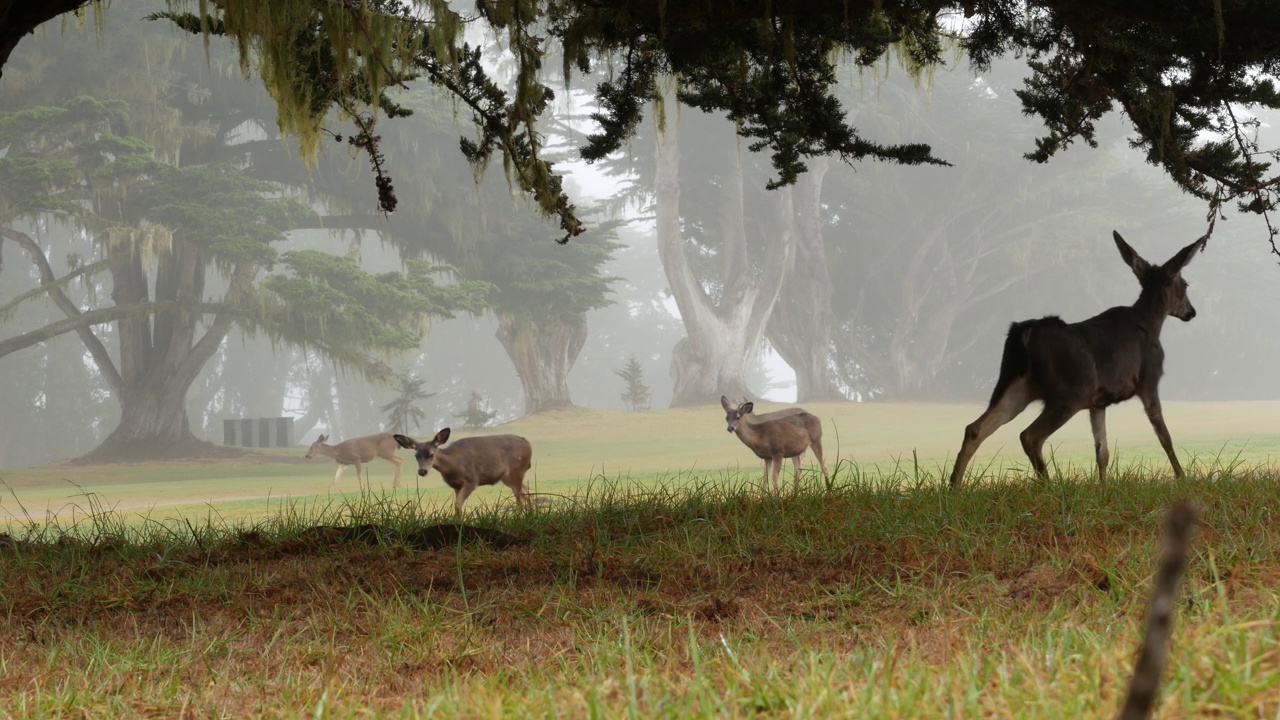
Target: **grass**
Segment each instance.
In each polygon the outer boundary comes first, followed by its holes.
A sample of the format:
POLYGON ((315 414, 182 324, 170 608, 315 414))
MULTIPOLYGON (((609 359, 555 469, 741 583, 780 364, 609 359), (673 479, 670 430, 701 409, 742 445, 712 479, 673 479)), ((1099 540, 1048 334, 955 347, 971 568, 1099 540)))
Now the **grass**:
POLYGON ((82 468, 59 466, 5 472, 9 510, 24 500, 0 545, 0 707, 5 717, 831 717, 1110 717, 1120 703, 1140 629, 1163 507, 1186 497, 1200 505, 1202 520, 1176 615, 1160 717, 1275 717, 1280 715, 1280 492, 1270 459, 1278 438, 1244 432, 1273 421, 1280 404, 1176 404, 1166 412, 1192 476, 1173 481, 1143 419, 1114 412, 1109 435, 1121 445, 1114 471, 1105 483, 1092 477, 1087 425, 1063 429, 1051 480, 1029 480, 1022 460, 996 453, 1025 422, 1005 429, 985 446, 986 481, 952 491, 941 488, 948 441, 976 411, 948 406, 822 407, 831 461, 839 427, 841 460, 830 485, 809 470, 799 492, 761 494, 758 466, 708 408, 633 416, 577 411, 523 421, 511 428, 534 442, 539 491, 562 497, 533 511, 515 511, 506 490, 481 490, 468 505, 467 523, 501 530, 522 541, 506 549, 466 541, 426 550, 409 539, 441 521, 449 491, 432 475, 418 490, 324 495, 334 465, 269 462, 82 468), (41 492, 68 494, 76 514, 43 514, 41 492), (205 504, 133 505, 164 492, 179 501, 207 492, 205 504), (376 525, 378 542, 324 528, 376 525), (271 499, 226 500, 243 495, 266 484, 271 499))
POLYGON ((345 498, 328 506, 288 505, 259 523, 130 522, 119 513, 101 510, 75 526, 37 525, 1 548, 0 703, 12 717, 76 716, 456 717, 1104 717, 1118 708, 1139 630, 1162 508, 1181 498, 1195 499, 1203 516, 1179 607, 1161 717, 1274 717, 1280 710, 1280 543, 1275 530, 1280 503, 1275 474, 1242 466, 1205 468, 1209 474, 1176 482, 1145 472, 1120 473, 1103 483, 1084 476, 990 482, 947 492, 933 475, 907 470, 854 474, 844 465, 831 487, 811 476, 797 493, 759 495, 754 473, 705 473, 647 486, 602 479, 587 484, 576 497, 529 513, 493 508, 472 513, 467 521, 518 535, 528 543, 504 551, 467 543, 425 552, 397 542, 370 544, 307 533, 309 526, 375 523, 401 535, 442 518, 390 495, 345 498))
MULTIPOLYGON (((327 491, 336 466, 327 458, 304 461, 305 448, 297 447, 238 462, 164 463, 144 465, 74 466, 62 464, 0 471, 0 523, 7 519, 86 516, 86 495, 91 492, 103 506, 153 519, 218 516, 230 520, 261 520, 277 512, 280 500, 323 506, 356 494, 354 471, 348 468, 332 497, 327 491)), ((583 483, 604 477, 651 485, 660 482, 677 484, 722 472, 757 473, 760 463, 745 446, 726 432, 720 407, 703 407, 648 413, 616 413, 581 409, 536 415, 487 432, 514 432, 528 437, 534 446, 534 465, 527 479, 535 491, 554 496, 572 496, 583 483)), ((962 429, 980 413, 979 405, 833 403, 807 406, 824 422, 824 442, 829 462, 838 457, 865 473, 888 473, 903 467, 939 474, 958 450, 962 429)), ((1280 459, 1280 401, 1166 404, 1165 414, 1184 464, 1241 462, 1268 465, 1280 459)), ((1113 407, 1108 417, 1113 463, 1121 468, 1163 470, 1167 464, 1138 402, 1113 407)), ((1031 411, 998 431, 982 448, 970 470, 991 477, 1021 478, 1028 474, 1016 435, 1033 417, 1031 411)), ((1051 452, 1063 472, 1092 467, 1092 444, 1086 415, 1081 414, 1051 438, 1051 452)), ((419 479, 412 473, 412 459, 406 453, 400 498, 441 506, 453 496, 435 474, 419 479)), ((468 504, 510 503, 510 496, 503 488, 485 488, 474 494, 468 504)), ((370 465, 374 488, 388 489, 391 481, 391 464, 377 459, 370 465)))

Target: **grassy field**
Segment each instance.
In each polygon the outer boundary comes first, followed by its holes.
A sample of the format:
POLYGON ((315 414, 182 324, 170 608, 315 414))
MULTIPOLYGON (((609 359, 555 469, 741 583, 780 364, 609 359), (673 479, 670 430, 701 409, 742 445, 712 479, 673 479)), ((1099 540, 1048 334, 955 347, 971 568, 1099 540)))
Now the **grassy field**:
POLYGON ((422 492, 324 495, 334 465, 269 462, 86 468, 67 466, 5 472, 12 497, 40 498, 50 485, 73 495, 80 513, 18 519, 0 542, 0 715, 7 717, 415 717, 509 718, 692 717, 1025 718, 1110 717, 1123 697, 1151 578, 1162 510, 1179 499, 1195 501, 1203 516, 1180 597, 1159 717, 1280 717, 1280 479, 1269 462, 1278 438, 1259 431, 1280 416, 1276 404, 1171 405, 1169 425, 1192 465, 1192 477, 1171 481, 1142 417, 1115 412, 1110 434, 1119 445, 1119 469, 1104 483, 1090 476, 1087 427, 1073 423, 1057 448, 1060 471, 1047 481, 1028 480, 1021 462, 994 452, 1015 446, 1018 424, 990 441, 988 480, 953 491, 940 487, 946 454, 975 409, 944 406, 821 407, 833 459, 839 426, 842 467, 829 485, 809 471, 798 493, 761 494, 758 467, 711 409, 628 416, 581 411, 539 418, 511 426, 534 442, 540 492, 563 496, 532 511, 514 511, 507 491, 480 491, 465 520, 493 536, 488 544, 466 536, 438 544, 445 488, 431 475, 422 492), (174 504, 146 506, 163 491, 174 504), (254 493, 281 499, 227 500, 254 493))
MULTIPOLYGON (((177 516, 257 520, 278 513, 281 500, 323 507, 357 492, 353 468, 346 471, 334 497, 327 492, 336 467, 330 459, 303 460, 304 446, 241 461, 92 466, 53 465, 0 471, 0 519, 86 516, 91 502, 135 516, 159 519, 177 516)), ((709 407, 649 413, 622 413, 576 410, 534 416, 491 431, 524 434, 534 446, 534 465, 527 480, 536 492, 552 496, 572 496, 586 481, 602 478, 675 485, 725 471, 750 475, 762 468, 755 456, 725 430, 722 409, 709 407)), ((808 406, 823 422, 828 465, 840 458, 843 472, 873 476, 899 468, 938 475, 959 447, 963 427, 982 411, 979 405, 845 403, 808 406)), ((1269 464, 1280 459, 1280 401, 1222 403, 1167 403, 1164 413, 1185 465, 1269 464)), ((1138 403, 1130 402, 1108 412, 1113 467, 1148 467, 1154 472, 1167 471, 1167 462, 1138 403)), ((1016 436, 1035 416, 1030 410, 987 440, 969 471, 991 477, 1025 478, 1028 469, 1016 436)), ((1092 448, 1086 414, 1080 414, 1051 439, 1050 447, 1060 468, 1067 473, 1092 467, 1092 448)), ((411 456, 406 450, 401 497, 441 508, 453 495, 436 474, 420 479, 413 473, 411 456)), ((512 502, 505 488, 483 488, 470 498, 471 506, 512 502)), ((375 488, 390 490, 392 465, 375 459, 370 468, 375 488)))
POLYGON ((424 550, 410 538, 438 519, 415 506, 367 498, 333 505, 325 515, 286 513, 248 527, 175 523, 129 524, 106 512, 62 535, 49 529, 29 541, 0 542, 0 704, 7 717, 722 717, 1109 717, 1120 702, 1140 627, 1162 508, 1180 498, 1194 498, 1203 515, 1176 621, 1160 717, 1275 717, 1280 709, 1280 540, 1276 534, 1277 491, 1274 473, 1239 471, 1177 482, 1130 472, 1099 484, 1079 476, 1040 483, 997 481, 949 492, 909 476, 805 484, 799 494, 760 495, 752 477, 710 476, 675 487, 591 483, 580 500, 522 513, 477 512, 468 521, 507 533, 514 545, 502 549, 465 542, 424 550), (373 522, 359 538, 338 529, 373 522))

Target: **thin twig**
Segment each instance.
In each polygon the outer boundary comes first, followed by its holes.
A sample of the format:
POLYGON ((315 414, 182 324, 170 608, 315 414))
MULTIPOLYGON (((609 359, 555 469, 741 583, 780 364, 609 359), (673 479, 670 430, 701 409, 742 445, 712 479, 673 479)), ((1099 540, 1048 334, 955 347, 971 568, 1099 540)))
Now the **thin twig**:
POLYGON ((1187 561, 1189 541, 1199 513, 1191 502, 1181 502, 1169 508, 1165 521, 1164 546, 1147 611, 1148 615, 1143 641, 1124 703, 1117 720, 1145 720, 1149 718, 1158 696, 1159 686, 1171 630, 1176 591, 1187 561))

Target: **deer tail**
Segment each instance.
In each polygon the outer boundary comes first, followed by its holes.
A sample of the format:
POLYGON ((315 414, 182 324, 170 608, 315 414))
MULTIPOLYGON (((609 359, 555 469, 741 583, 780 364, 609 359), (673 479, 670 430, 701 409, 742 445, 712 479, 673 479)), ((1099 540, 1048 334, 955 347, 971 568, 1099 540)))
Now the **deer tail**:
POLYGON ((998 401, 1013 382, 1028 375, 1031 369, 1030 353, 1027 345, 1031 327, 1040 321, 1036 319, 1012 323, 1006 338, 1001 359, 999 375, 990 401, 992 405, 998 401))

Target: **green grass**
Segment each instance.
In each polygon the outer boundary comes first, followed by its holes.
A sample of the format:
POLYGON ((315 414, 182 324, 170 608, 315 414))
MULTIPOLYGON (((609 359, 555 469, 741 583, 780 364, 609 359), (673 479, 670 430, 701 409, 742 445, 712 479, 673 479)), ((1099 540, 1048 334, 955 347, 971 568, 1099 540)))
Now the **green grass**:
MULTIPOLYGON (((201 519, 211 513, 226 519, 258 520, 275 513, 278 499, 322 505, 357 494, 353 468, 346 471, 334 497, 327 491, 336 466, 327 458, 303 461, 304 447, 266 453, 261 460, 93 466, 56 465, 0 471, 0 519, 85 516, 88 492, 103 506, 154 519, 183 516, 201 519)), ((572 496, 583 483, 600 478, 625 478, 627 482, 680 484, 718 471, 739 471, 748 477, 762 466, 752 453, 725 430, 722 411, 716 406, 649 413, 619 413, 585 410, 556 412, 525 418, 488 432, 512 432, 528 436, 534 447, 534 465, 527 479, 536 492, 552 496, 572 496)), ((829 464, 837 458, 865 473, 889 472, 897 468, 940 474, 958 448, 963 427, 980 413, 981 405, 833 403, 807 406, 824 422, 824 443, 829 464)), ((1280 401, 1219 403, 1167 403, 1165 415, 1185 464, 1269 464, 1280 459, 1280 401)), ((1138 403, 1125 403, 1108 412, 1113 466, 1167 471, 1167 462, 1138 403)), ((1016 436, 1035 416, 1029 411, 987 440, 970 468, 989 477, 1025 478, 1028 469, 1016 436)), ((1065 473, 1093 467, 1087 417, 1082 413, 1050 439, 1053 458, 1065 473)), ((441 506, 453 496, 435 474, 419 479, 412 471, 412 458, 406 453, 400 498, 441 506)), ((503 488, 483 488, 470 498, 469 505, 510 504, 510 494, 503 488)), ((375 489, 390 488, 391 464, 377 459, 370 466, 375 489)))
POLYGON ((996 454, 1030 418, 1006 428, 985 447, 986 480, 952 491, 941 487, 947 452, 976 408, 944 406, 822 406, 832 466, 840 428, 840 462, 830 485, 809 469, 799 493, 761 494, 755 462, 710 409, 631 415, 573 411, 512 425, 534 442, 539 491, 561 497, 532 511, 516 511, 506 490, 482 489, 468 505, 467 522, 523 537, 528 543, 507 550, 466 543, 439 550, 421 550, 394 538, 451 518, 445 489, 433 474, 417 490, 324 496, 334 465, 271 462, 39 468, 6 472, 7 512, 26 499, 0 545, 0 703, 4 717, 833 717, 1110 717, 1120 703, 1140 628, 1163 508, 1182 498, 1198 503, 1202 516, 1177 614, 1159 717, 1275 717, 1280 714, 1280 492, 1270 458, 1278 438, 1252 432, 1280 416, 1274 403, 1171 405, 1166 414, 1192 475, 1173 481, 1142 417, 1114 413, 1109 434, 1120 446, 1113 474, 1103 483, 1092 475, 1087 425, 1063 430, 1051 480, 1029 480, 1020 457, 996 454), (387 542, 339 541, 310 527, 380 525, 387 542), (35 502, 60 492, 78 514, 29 512, 35 502), (165 492, 174 505, 139 506, 165 492))
POLYGON ((528 538, 529 545, 503 550, 467 545, 425 552, 398 544, 328 543, 301 539, 306 527, 374 522, 403 532, 442 520, 416 503, 374 494, 324 506, 284 504, 274 516, 250 525, 174 520, 137 523, 102 509, 75 526, 35 525, 27 541, 9 545, 0 564, 0 704, 11 717, 77 716, 462 717, 1103 717, 1112 715, 1123 693, 1152 571, 1161 511, 1176 499, 1192 498, 1203 514, 1177 616, 1160 717, 1274 717, 1280 710, 1280 542, 1275 529, 1280 500, 1274 473, 1240 467, 1204 468, 1208 474, 1177 482, 1152 473, 1120 473, 1103 483, 1084 476, 990 482, 948 492, 932 474, 906 469, 853 476, 845 465, 830 488, 810 474, 800 492, 761 496, 753 473, 706 473, 650 485, 601 480, 585 485, 575 497, 528 513, 481 508, 467 520, 528 538))

